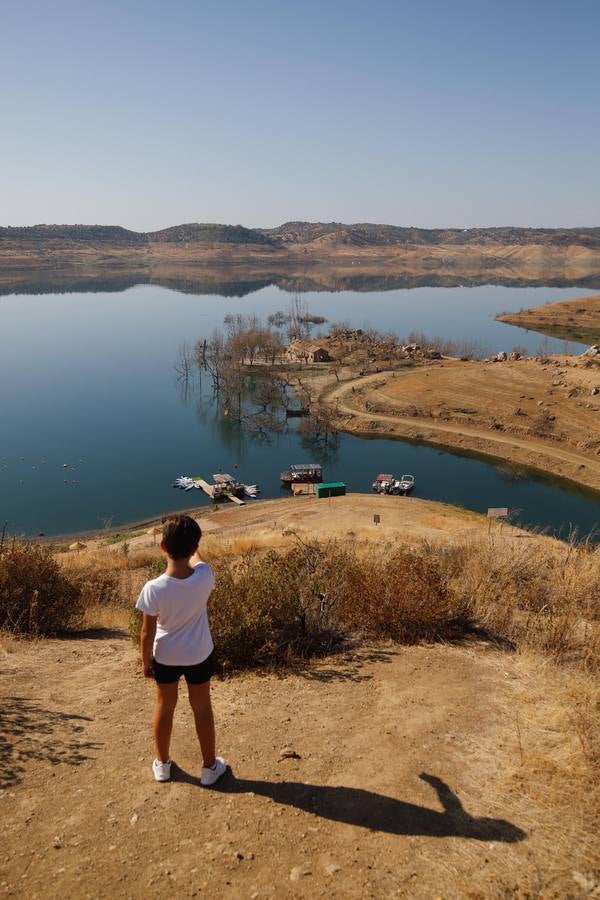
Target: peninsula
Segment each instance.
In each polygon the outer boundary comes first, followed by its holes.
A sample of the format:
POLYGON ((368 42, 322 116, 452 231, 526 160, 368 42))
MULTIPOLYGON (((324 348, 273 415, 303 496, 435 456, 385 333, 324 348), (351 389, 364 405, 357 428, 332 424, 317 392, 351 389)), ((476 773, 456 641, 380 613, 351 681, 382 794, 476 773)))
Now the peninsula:
POLYGON ((518 312, 501 314, 496 317, 499 321, 518 326, 556 338, 587 343, 596 343, 600 341, 600 294, 564 301, 555 302, 522 310, 518 312))

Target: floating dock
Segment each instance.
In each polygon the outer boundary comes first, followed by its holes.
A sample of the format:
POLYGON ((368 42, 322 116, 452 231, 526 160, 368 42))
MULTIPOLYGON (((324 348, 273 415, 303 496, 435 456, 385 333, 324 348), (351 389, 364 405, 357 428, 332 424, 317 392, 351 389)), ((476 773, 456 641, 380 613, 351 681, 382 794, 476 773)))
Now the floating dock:
POLYGON ((222 499, 226 499, 238 505, 245 505, 245 501, 228 492, 221 494, 219 498, 215 498, 215 485, 210 484, 200 477, 195 479, 197 486, 202 490, 214 501, 222 499))

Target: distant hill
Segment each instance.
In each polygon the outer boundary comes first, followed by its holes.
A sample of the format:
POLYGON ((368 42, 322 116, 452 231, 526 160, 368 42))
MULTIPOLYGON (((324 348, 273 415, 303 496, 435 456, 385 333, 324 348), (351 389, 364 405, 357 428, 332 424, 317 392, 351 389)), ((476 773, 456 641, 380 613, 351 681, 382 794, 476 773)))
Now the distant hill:
POLYGON ((361 246, 404 245, 408 244, 417 245, 506 244, 532 244, 562 246, 570 244, 592 247, 600 247, 600 228, 550 229, 510 227, 430 229, 365 223, 358 224, 289 222, 275 228, 263 231, 286 244, 305 244, 324 238, 332 238, 341 243, 347 243, 361 246))
POLYGON ((51 225, 42 224, 28 227, 0 227, 0 244, 25 242, 41 244, 48 242, 104 243, 120 245, 141 245, 147 243, 147 238, 145 234, 129 230, 120 226, 82 225, 51 225))
POLYGON ((190 242, 240 244, 257 244, 272 245, 276 242, 269 232, 256 229, 250 229, 240 225, 202 224, 195 223, 175 226, 158 231, 146 233, 146 238, 151 241, 160 242, 190 242))
POLYGON ((136 232, 119 226, 81 225, 39 225, 28 227, 0 227, 0 243, 26 241, 31 243, 51 241, 112 244, 116 246, 135 246, 146 245, 152 242, 165 243, 185 243, 189 242, 210 243, 256 244, 271 245, 275 242, 267 233, 237 225, 203 224, 192 223, 179 225, 153 232, 136 232))
POLYGON ((529 245, 564 247, 571 245, 600 249, 600 227, 585 228, 555 229, 510 227, 430 229, 369 223, 350 224, 336 223, 289 222, 271 229, 249 228, 243 226, 206 223, 193 223, 183 224, 152 232, 137 232, 118 226, 84 225, 38 225, 27 227, 0 227, 0 246, 12 243, 26 242, 31 245, 49 242, 99 243, 120 246, 140 246, 152 243, 182 244, 186 243, 258 245, 279 248, 315 243, 344 244, 359 247, 490 245, 529 245))
POLYGON ((344 286, 398 282, 462 284, 469 283, 587 285, 597 286, 600 275, 600 228, 545 229, 508 227, 431 229, 370 223, 346 224, 290 221, 274 228, 257 228, 214 223, 187 223, 155 231, 139 232, 118 226, 41 224, 29 227, 0 227, 0 288, 10 289, 16 275, 30 278, 37 272, 65 273, 69 278, 78 273, 102 280, 102 273, 131 273, 137 280, 144 270, 152 277, 177 278, 182 269, 189 266, 191 283, 197 284, 199 267, 214 269, 211 280, 224 274, 237 285, 253 282, 317 283, 336 290, 344 286))

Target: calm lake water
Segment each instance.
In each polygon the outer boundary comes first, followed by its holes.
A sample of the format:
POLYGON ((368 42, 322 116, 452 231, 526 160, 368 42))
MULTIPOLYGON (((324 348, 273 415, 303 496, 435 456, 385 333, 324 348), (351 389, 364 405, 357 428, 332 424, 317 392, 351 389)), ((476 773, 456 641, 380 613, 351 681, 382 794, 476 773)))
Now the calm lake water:
MULTIPOLYGON (((241 298, 180 293, 163 287, 140 285, 123 291, 0 296, 0 526, 6 519, 10 533, 57 534, 117 525, 206 502, 198 491, 183 493, 170 487, 177 474, 209 475, 218 471, 235 471, 244 481, 260 483, 264 497, 280 496, 278 472, 292 462, 320 460, 294 429, 263 444, 220 417, 206 386, 184 396, 173 366, 179 344, 210 334, 227 313, 256 313, 263 317, 288 305, 291 295, 271 285, 241 298)), ((415 496, 451 502, 482 512, 489 506, 510 506, 517 521, 565 532, 572 524, 585 534, 600 523, 600 504, 597 496, 532 474, 515 481, 507 477, 504 465, 398 441, 361 439, 341 434, 336 451, 325 462, 325 477, 345 480, 352 491, 367 491, 378 471, 410 472, 417 477, 415 496)), ((494 321, 495 313, 594 292, 581 289, 491 287, 422 288, 376 292, 304 293, 311 312, 326 316, 329 321, 347 320, 354 326, 393 330, 403 337, 413 330, 459 340, 476 340, 494 352, 520 345, 536 351, 543 337, 494 321)), ((563 342, 550 342, 555 349, 564 350, 563 342)))

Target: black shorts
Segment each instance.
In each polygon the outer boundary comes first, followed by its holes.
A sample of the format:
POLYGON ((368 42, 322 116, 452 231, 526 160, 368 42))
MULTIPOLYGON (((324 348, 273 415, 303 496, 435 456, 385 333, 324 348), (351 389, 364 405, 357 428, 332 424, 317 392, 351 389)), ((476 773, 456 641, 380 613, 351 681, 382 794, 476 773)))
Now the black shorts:
POLYGON ((183 666, 165 665, 154 660, 153 664, 154 676, 157 683, 162 684, 166 684, 178 682, 182 674, 185 678, 187 683, 199 685, 208 682, 216 670, 215 655, 214 649, 207 659, 195 665, 183 666))

